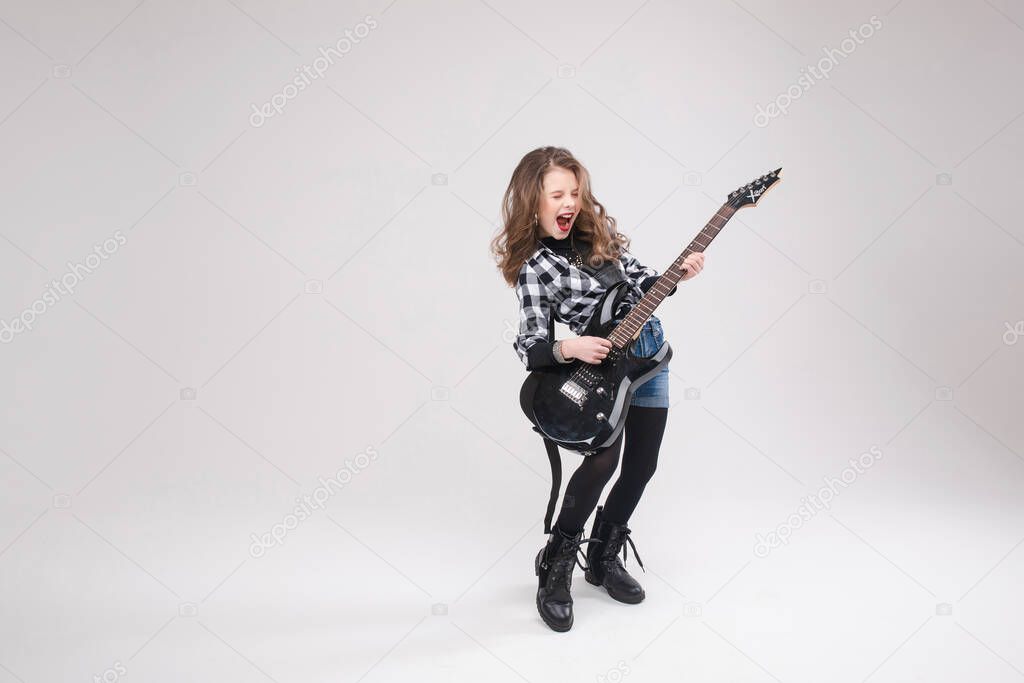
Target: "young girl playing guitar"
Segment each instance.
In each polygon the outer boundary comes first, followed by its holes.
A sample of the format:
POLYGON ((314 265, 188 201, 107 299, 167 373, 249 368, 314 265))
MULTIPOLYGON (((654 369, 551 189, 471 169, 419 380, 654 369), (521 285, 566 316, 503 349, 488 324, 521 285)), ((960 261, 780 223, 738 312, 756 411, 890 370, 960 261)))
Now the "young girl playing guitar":
MULTIPOLYGON (((628 305, 635 305, 658 278, 658 272, 642 265, 627 250, 630 240, 616 230, 616 222, 593 195, 589 173, 567 149, 543 146, 526 154, 516 167, 504 196, 502 208, 503 229, 492 241, 492 249, 507 285, 515 288, 520 302, 519 332, 512 346, 529 371, 577 360, 599 365, 613 345, 608 339, 590 336, 548 339, 551 316, 581 334, 607 287, 608 275, 631 282, 628 305), (602 278, 593 276, 603 264, 602 278)), ((637 555, 627 524, 655 470, 669 407, 667 366, 637 389, 631 400, 624 429, 610 446, 584 458, 568 482, 559 515, 545 546, 538 553, 535 569, 538 576, 537 607, 543 621, 555 631, 568 631, 573 624, 572 577, 581 543, 587 543, 585 580, 606 590, 613 599, 634 605, 646 597, 641 585, 627 571, 617 555, 627 541, 637 555), (595 517, 591 538, 582 538, 583 529, 618 464, 623 441, 622 471, 595 517)), ((660 319, 652 315, 636 339, 638 355, 651 356, 665 341, 660 319)), ((683 282, 699 274, 704 264, 703 252, 687 255, 683 282)))

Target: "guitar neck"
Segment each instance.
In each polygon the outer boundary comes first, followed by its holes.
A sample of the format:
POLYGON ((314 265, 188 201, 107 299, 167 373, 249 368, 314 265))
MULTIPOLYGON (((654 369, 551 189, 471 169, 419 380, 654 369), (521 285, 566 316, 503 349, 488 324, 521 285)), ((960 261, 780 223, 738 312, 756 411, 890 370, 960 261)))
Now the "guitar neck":
POLYGON ((706 225, 663 273, 637 304, 612 331, 608 338, 615 347, 622 348, 629 343, 684 275, 683 261, 689 254, 704 251, 721 231, 738 209, 730 202, 726 202, 706 225))

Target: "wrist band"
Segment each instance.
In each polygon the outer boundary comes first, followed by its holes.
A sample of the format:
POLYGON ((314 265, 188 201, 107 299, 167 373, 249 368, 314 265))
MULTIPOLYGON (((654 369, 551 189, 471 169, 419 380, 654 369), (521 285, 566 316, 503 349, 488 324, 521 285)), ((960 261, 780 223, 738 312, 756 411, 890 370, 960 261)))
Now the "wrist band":
POLYGON ((571 359, 567 359, 562 355, 561 350, 562 340, 558 340, 553 344, 552 348, 552 352, 554 357, 557 362, 562 363, 567 363, 571 362, 571 359))

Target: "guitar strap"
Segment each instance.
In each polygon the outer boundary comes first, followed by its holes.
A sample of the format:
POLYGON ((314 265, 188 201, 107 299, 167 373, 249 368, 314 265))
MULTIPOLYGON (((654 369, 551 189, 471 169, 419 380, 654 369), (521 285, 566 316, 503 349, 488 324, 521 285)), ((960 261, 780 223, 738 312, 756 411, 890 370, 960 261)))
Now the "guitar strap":
MULTIPOLYGON (((562 469, 560 453, 557 444, 553 441, 542 435, 544 444, 551 470, 551 490, 544 520, 544 533, 549 535, 552 531, 552 522, 561 487, 562 469)), ((581 269, 597 279, 607 288, 625 279, 624 273, 620 270, 616 261, 605 261, 600 267, 596 269, 585 262, 581 269)), ((554 313, 549 315, 548 328, 548 339, 553 343, 555 336, 554 313)), ((582 254, 584 259, 589 253, 588 249, 582 254)))

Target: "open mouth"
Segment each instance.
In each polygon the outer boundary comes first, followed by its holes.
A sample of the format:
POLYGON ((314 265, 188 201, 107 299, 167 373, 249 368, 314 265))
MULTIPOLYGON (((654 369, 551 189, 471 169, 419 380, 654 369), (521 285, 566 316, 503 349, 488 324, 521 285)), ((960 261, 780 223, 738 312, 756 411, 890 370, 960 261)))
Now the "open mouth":
POLYGON ((560 214, 556 217, 556 222, 559 228, 563 231, 568 231, 571 223, 574 216, 574 212, 570 212, 566 213, 560 214))

